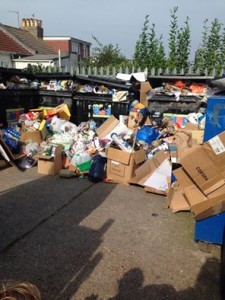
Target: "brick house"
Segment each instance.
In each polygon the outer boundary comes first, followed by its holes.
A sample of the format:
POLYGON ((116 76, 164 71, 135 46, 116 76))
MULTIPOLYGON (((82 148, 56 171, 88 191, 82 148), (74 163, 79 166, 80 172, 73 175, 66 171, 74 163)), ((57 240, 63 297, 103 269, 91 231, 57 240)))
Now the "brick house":
POLYGON ((0 24, 0 67, 14 68, 18 68, 22 69, 27 67, 28 64, 32 64, 46 66, 58 66, 69 71, 71 67, 76 66, 80 61, 82 59, 89 56, 91 43, 80 40, 70 37, 44 37, 44 31, 42 27, 42 21, 35 19, 22 19, 21 28, 17 28, 6 25, 0 24))

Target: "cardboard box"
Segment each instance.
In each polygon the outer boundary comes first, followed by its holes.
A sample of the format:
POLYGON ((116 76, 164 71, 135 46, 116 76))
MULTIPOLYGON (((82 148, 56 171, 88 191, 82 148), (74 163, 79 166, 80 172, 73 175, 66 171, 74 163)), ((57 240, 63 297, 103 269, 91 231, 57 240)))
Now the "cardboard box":
POLYGON ((107 178, 119 183, 124 183, 128 184, 130 180, 134 175, 134 171, 146 160, 146 154, 144 150, 140 150, 132 153, 109 147, 106 154, 107 158, 107 178))
POLYGON ((103 139, 111 133, 115 127, 119 124, 119 120, 112 115, 98 128, 97 128, 96 132, 99 138, 102 139, 103 139))
POLYGON ((117 133, 118 135, 123 134, 131 133, 131 131, 125 124, 121 122, 116 118, 112 115, 95 131, 100 139, 107 139, 111 140, 111 134, 113 133, 117 133))
POLYGON ((164 151, 159 151, 151 158, 150 158, 143 163, 140 167, 135 170, 135 175, 132 179, 131 177, 130 183, 136 184, 140 185, 144 187, 146 191, 160 194, 166 195, 169 187, 168 180, 171 176, 171 164, 169 160, 168 154, 164 153, 164 151))
POLYGON ((144 105, 146 107, 148 107, 148 103, 147 96, 148 92, 152 90, 152 87, 148 81, 144 82, 141 82, 140 85, 140 100, 139 98, 140 103, 144 105))
POLYGON ((57 145, 54 156, 55 157, 42 155, 38 156, 38 173, 46 175, 57 175, 62 167, 62 154, 63 148, 60 144, 58 147, 57 145))
POLYGON ((191 133, 192 137, 192 143, 193 145, 198 144, 203 144, 204 132, 204 130, 200 129, 199 130, 199 126, 195 124, 189 123, 185 126, 184 130, 187 131, 189 131, 191 133))
POLYGON ((166 202, 167 204, 167 208, 170 208, 173 214, 174 213, 181 211, 191 211, 190 206, 186 198, 183 190, 181 186, 178 182, 175 182, 172 187, 171 187, 167 196, 166 202))
POLYGON ((23 143, 27 142, 25 141, 37 142, 39 144, 45 139, 47 135, 46 122, 47 121, 43 120, 40 126, 39 130, 33 131, 26 131, 23 124, 22 123, 21 132, 21 137, 20 141, 23 143))
POLYGON ((145 122, 143 119, 143 114, 142 116, 141 112, 132 111, 129 113, 128 122, 128 128, 131 129, 136 129, 143 120, 144 124, 142 125, 150 125, 151 127, 152 123, 151 120, 149 116, 147 116, 145 122))
POLYGON ((63 103, 55 107, 40 107, 43 108, 43 116, 46 118, 51 117, 55 115, 58 115, 59 118, 69 121, 71 114, 67 105, 68 104, 63 103))
POLYGON ((179 131, 175 131, 174 136, 174 144, 175 144, 177 149, 176 153, 177 161, 175 162, 180 162, 180 158, 183 152, 184 152, 192 147, 192 135, 190 132, 182 130, 177 130, 179 131))
MULTIPOLYGON (((209 194, 220 187, 225 184, 225 178, 223 176, 214 160, 212 160, 213 154, 209 156, 202 146, 198 145, 193 147, 182 153, 182 157, 180 158, 180 162, 185 170, 189 175, 195 183, 201 190, 205 195, 209 194)), ((225 159, 223 163, 222 160, 219 162, 224 164, 225 159)))
POLYGON ((193 181, 184 170, 182 167, 179 168, 173 171, 173 173, 177 181, 178 181, 184 192, 188 202, 190 205, 190 207, 192 207, 198 203, 201 203, 207 200, 207 196, 199 189, 193 181))
POLYGON ((206 153, 207 155, 213 162, 215 166, 218 170, 223 176, 225 179, 225 131, 221 132, 221 133, 210 139, 202 145, 202 147, 206 153))
POLYGON ((225 211, 225 185, 222 186, 208 195, 209 196, 205 196, 188 175, 182 168, 180 168, 173 171, 174 175, 181 186, 184 192, 184 194, 188 202, 196 220, 200 220, 219 213, 225 211))

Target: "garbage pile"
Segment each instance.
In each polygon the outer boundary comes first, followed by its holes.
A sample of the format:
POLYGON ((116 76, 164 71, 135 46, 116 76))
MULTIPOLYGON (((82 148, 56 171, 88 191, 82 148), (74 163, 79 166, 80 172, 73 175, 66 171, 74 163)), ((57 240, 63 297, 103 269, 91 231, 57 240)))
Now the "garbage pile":
POLYGON ((96 182, 130 184, 140 186, 146 192, 164 195, 166 199, 165 204, 173 212, 191 210, 197 220, 216 214, 220 211, 225 209, 224 195, 225 191, 225 131, 206 142, 203 142, 206 115, 204 109, 181 117, 176 115, 164 117, 160 124, 156 124, 151 118, 148 107, 145 105, 147 97, 153 92, 148 83, 142 86, 140 100, 134 100, 130 105, 128 115, 117 118, 110 114, 99 127, 93 118, 77 125, 70 122, 71 112, 65 103, 55 107, 40 107, 20 115, 18 127, 14 129, 6 128, 2 130, 0 137, 0 153, 7 162, 23 171, 37 164, 37 172, 44 175, 58 175, 63 178, 82 177, 87 176, 91 181, 96 182))
MULTIPOLYGON (((60 175, 69 178, 75 176, 88 176, 90 180, 97 182, 99 181, 138 185, 143 187, 144 191, 169 196, 171 188, 174 192, 172 180, 172 167, 180 163, 181 154, 194 145, 201 144, 203 139, 203 131, 200 127, 201 122, 198 114, 187 116, 187 124, 183 128, 174 119, 164 118, 160 126, 155 126, 150 119, 147 108, 139 102, 135 101, 131 104, 129 115, 121 117, 120 121, 112 115, 98 128, 94 120, 83 122, 77 126, 70 121, 70 112, 66 104, 62 104, 57 107, 51 108, 42 107, 20 115, 18 130, 12 129, 2 129, 1 141, 5 143, 10 151, 14 153, 22 152, 25 157, 17 161, 9 154, 8 162, 24 170, 37 164, 38 173, 48 175, 60 175), (26 163, 21 163, 26 157, 26 163)), ((9 151, 5 149, 5 156, 9 151)), ((187 207, 181 207, 182 211, 187 207)))
POLYGON ((10 90, 27 89, 37 89, 39 86, 38 80, 31 80, 23 76, 15 75, 10 76, 9 78, 5 79, 2 78, 1 73, 0 76, 0 90, 4 90, 6 89, 10 90))
POLYGON ((206 84, 192 82, 188 84, 185 82, 181 80, 177 80, 175 81, 169 82, 165 82, 159 87, 152 89, 150 94, 149 95, 149 99, 150 99, 155 96, 174 96, 177 101, 179 101, 181 96, 182 97, 187 97, 194 96, 199 100, 206 101, 207 99, 207 92, 209 88, 210 87, 206 84))

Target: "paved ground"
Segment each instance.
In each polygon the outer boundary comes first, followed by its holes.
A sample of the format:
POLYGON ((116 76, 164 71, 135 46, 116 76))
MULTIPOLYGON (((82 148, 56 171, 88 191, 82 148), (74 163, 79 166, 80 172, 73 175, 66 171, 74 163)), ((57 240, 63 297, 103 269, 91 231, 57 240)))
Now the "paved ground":
POLYGON ((157 299, 195 299, 208 300, 219 299, 220 247, 212 246, 208 252, 200 250, 199 244, 194 241, 194 220, 192 214, 188 212, 173 214, 169 210, 164 208, 165 198, 161 196, 145 193, 141 187, 101 183, 95 184, 85 179, 72 178, 64 179, 57 176, 44 176, 37 174, 36 166, 23 173, 11 167, 0 172, 0 279, 27 280, 36 284, 42 293, 43 299, 76 300, 124 299, 128 300, 157 299))

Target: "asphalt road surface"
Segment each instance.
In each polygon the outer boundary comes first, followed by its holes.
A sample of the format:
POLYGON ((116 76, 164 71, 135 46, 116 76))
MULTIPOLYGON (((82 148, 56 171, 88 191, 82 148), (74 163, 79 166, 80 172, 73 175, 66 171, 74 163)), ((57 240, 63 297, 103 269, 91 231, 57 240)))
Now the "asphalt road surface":
POLYGON ((190 212, 180 212, 173 215, 169 209, 164 208, 165 197, 145 192, 142 187, 107 183, 94 183, 85 178, 73 178, 67 179, 56 176, 48 176, 38 175, 36 166, 24 172, 11 167, 0 171, 0 280, 30 281, 40 289, 43 299, 50 300, 103 300, 108 299, 120 300, 165 299, 216 300, 220 299, 220 247, 213 245, 201 245, 194 241, 194 228, 195 224, 193 216, 190 212))

